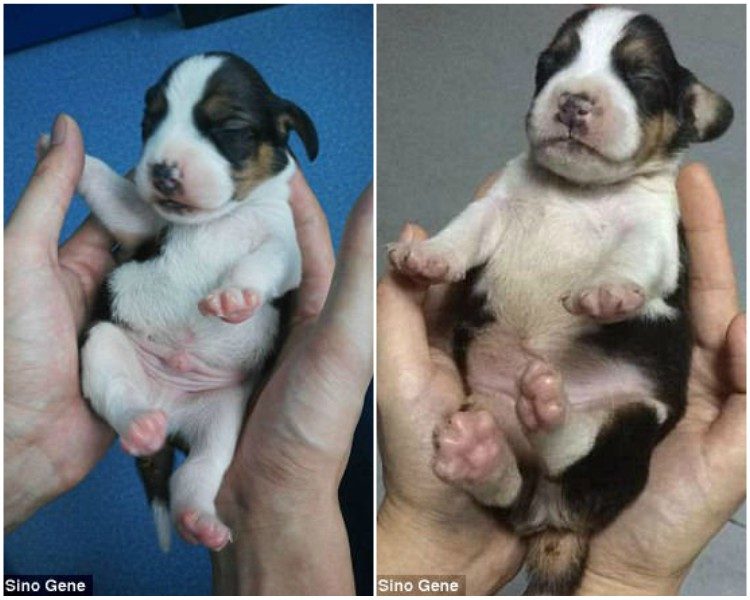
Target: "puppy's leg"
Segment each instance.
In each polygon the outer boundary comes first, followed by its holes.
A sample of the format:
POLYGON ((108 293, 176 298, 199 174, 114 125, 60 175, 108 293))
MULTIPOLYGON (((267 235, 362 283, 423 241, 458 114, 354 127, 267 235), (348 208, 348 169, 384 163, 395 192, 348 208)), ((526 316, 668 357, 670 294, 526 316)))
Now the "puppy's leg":
POLYGON ((140 196, 134 184, 114 171, 101 160, 87 155, 81 179, 78 185, 78 191, 96 216, 106 228, 125 249, 132 250, 148 239, 155 238, 165 223, 140 196))
POLYGON ((472 203, 440 232, 435 236, 425 241, 415 242, 397 242, 389 245, 388 250, 389 258, 394 268, 409 276, 426 279, 435 282, 454 282, 463 278, 467 270, 484 262, 489 258, 500 239, 502 232, 502 218, 500 213, 501 199, 494 197, 486 197, 472 203))
POLYGON ((231 541, 231 532, 216 514, 215 500, 225 472, 232 459, 245 407, 245 401, 250 391, 248 386, 236 386, 206 393, 193 400, 183 400, 186 404, 177 407, 173 414, 175 426, 190 448, 187 460, 173 473, 170 484, 171 511, 179 533, 189 542, 200 543, 213 550, 219 550, 231 541))
POLYGON ((514 453, 506 436, 493 415, 486 409, 473 409, 456 413, 435 432, 436 457, 433 466, 436 475, 446 482, 454 484, 468 492, 484 505, 508 507, 518 498, 523 482, 514 453))
POLYGON ((147 376, 132 342, 118 326, 108 322, 102 322, 92 328, 81 351, 82 369, 81 375, 83 395, 91 401, 92 407, 119 433, 124 449, 135 456, 149 455, 159 450, 164 444, 167 426, 167 417, 163 411, 155 409, 154 402, 158 394, 156 386, 147 376))
POLYGON ((666 421, 668 413, 666 406, 653 398, 653 386, 635 366, 616 362, 600 365, 588 371, 568 372, 564 375, 549 366, 537 366, 533 360, 521 379, 521 396, 517 403, 518 418, 526 431, 529 440, 545 467, 548 475, 556 477, 593 451, 599 439, 601 432, 610 427, 620 410, 633 406, 642 406, 655 415, 657 427, 666 421))
POLYGON ((267 239, 251 253, 245 256, 226 273, 222 279, 220 287, 211 292, 199 302, 198 308, 203 315, 218 317, 228 323, 240 323, 251 317, 259 306, 284 294, 299 285, 301 277, 301 254, 295 238, 293 227, 288 237, 281 235, 267 239))

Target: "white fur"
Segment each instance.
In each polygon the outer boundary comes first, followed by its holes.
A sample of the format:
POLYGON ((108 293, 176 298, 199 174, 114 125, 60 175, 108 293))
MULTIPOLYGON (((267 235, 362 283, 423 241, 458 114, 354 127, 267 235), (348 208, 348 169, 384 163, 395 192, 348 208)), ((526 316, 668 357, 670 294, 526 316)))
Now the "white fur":
POLYGON ((553 75, 534 100, 529 115, 529 136, 534 157, 544 166, 561 175, 577 181, 604 183, 620 180, 630 175, 638 168, 653 169, 653 165, 635 165, 633 161, 641 145, 642 133, 635 99, 612 65, 611 50, 622 37, 623 28, 638 13, 618 8, 607 8, 593 11, 578 30, 581 47, 572 62, 553 75), (572 94, 584 93, 596 100, 589 132, 580 138, 587 145, 572 152, 566 140, 567 128, 555 120, 560 95, 566 92, 572 94))
POLYGON ((193 110, 203 95, 207 81, 221 65, 225 59, 218 56, 196 55, 180 63, 170 77, 165 93, 169 108, 166 116, 157 129, 146 142, 135 175, 135 182, 141 199, 153 202, 157 195, 151 184, 150 169, 152 165, 163 162, 176 165, 181 173, 184 196, 180 199, 182 203, 201 209, 195 213, 181 214, 165 211, 157 203, 153 203, 154 210, 167 220, 178 223, 189 223, 204 222, 231 211, 234 188, 229 164, 212 143, 199 132, 194 123, 193 110))
MULTIPOLYGON (((289 199, 289 181, 297 167, 290 155, 286 169, 254 188, 246 198, 235 199, 230 166, 209 141, 201 136, 192 123, 192 109, 202 96, 206 81, 222 62, 223 58, 199 56, 183 61, 173 74, 167 87, 168 114, 145 145, 133 185, 97 159, 87 156, 79 190, 97 217, 130 250, 168 226, 160 254, 145 262, 128 262, 115 269, 109 280, 114 323, 102 322, 92 328, 81 353, 83 392, 94 408, 121 435, 126 434, 134 418, 156 409, 166 413, 169 434, 179 433, 190 447, 189 456, 173 475, 170 484, 172 518, 184 511, 192 510, 223 527, 216 516, 214 501, 225 471, 232 458, 247 400, 276 338, 280 312, 269 303, 300 285, 301 259, 289 199), (150 165, 162 161, 178 164, 185 191, 184 201, 200 210, 182 215, 160 210, 149 180, 150 165), (198 303, 209 294, 224 290, 253 290, 262 302, 249 319, 233 324, 200 313, 198 303)), ((168 544, 161 507, 153 507, 161 547, 168 544)))

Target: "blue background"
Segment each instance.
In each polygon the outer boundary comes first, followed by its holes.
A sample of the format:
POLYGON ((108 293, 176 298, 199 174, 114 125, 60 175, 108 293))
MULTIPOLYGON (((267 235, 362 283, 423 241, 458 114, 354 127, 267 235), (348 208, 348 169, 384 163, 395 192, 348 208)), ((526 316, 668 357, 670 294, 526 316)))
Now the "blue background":
MULTIPOLYGON (((338 245, 347 215, 356 197, 372 177, 372 8, 368 6, 280 6, 187 31, 181 29, 175 13, 149 20, 135 18, 11 54, 5 59, 5 219, 9 216, 34 166, 34 145, 39 134, 49 130, 54 116, 62 110, 72 115, 82 127, 87 152, 101 158, 122 173, 136 163, 140 150, 139 127, 144 92, 175 59, 205 50, 229 50, 251 61, 276 93, 297 103, 311 115, 321 139, 320 157, 310 165, 296 137, 291 144, 329 219, 334 242, 338 245)), ((158 551, 151 519, 132 461, 115 444, 105 458, 78 487, 51 504, 5 539, 5 574, 93 573, 96 594, 206 594, 210 592, 210 564, 207 552, 178 541, 168 556, 158 551)), ((370 393, 357 433, 350 463, 341 488, 342 505, 349 528, 359 593, 370 593, 372 580, 372 407, 370 393)), ((63 230, 63 240, 80 224, 89 211, 79 197, 74 199, 63 230)), ((6 19, 6 29, 14 25, 6 19)))

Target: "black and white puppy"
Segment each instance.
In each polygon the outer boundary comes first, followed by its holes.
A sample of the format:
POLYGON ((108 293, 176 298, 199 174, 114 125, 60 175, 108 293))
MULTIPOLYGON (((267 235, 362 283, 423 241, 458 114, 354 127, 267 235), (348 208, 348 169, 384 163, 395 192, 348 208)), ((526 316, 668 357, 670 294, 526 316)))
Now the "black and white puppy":
POLYGON ((311 160, 318 154, 317 134, 309 117, 298 106, 275 95, 254 68, 239 57, 220 51, 189 57, 172 65, 148 92, 142 125, 143 151, 132 181, 120 176, 96 158, 87 156, 79 190, 97 217, 131 256, 108 277, 111 319, 93 326, 82 349, 82 389, 96 411, 116 430, 126 451, 141 459, 140 464, 155 515, 161 547, 169 548, 170 516, 185 539, 218 550, 231 540, 231 533, 217 516, 214 503, 224 473, 231 460, 248 398, 275 343, 280 325, 280 309, 275 301, 300 284, 301 262, 289 200, 289 181, 297 167, 286 146, 291 129, 299 134, 311 160), (168 440, 176 438, 190 449, 185 462, 173 473, 167 489, 172 453, 168 440))
POLYGON ((582 10, 566 20, 538 60, 535 91, 526 122, 529 150, 509 163, 488 191, 428 241, 394 243, 389 250, 391 262, 405 274, 443 283, 466 279, 465 316, 456 329, 455 350, 470 393, 469 406, 437 429, 434 469, 439 477, 465 489, 483 504, 502 508, 518 532, 529 537, 528 567, 531 580, 527 594, 573 594, 585 565, 589 537, 610 522, 645 486, 652 449, 684 413, 691 344, 685 308, 686 264, 679 231, 680 218, 675 183, 680 153, 689 143, 710 140, 725 132, 733 116, 731 105, 677 62, 662 26, 651 17, 615 7, 582 10))

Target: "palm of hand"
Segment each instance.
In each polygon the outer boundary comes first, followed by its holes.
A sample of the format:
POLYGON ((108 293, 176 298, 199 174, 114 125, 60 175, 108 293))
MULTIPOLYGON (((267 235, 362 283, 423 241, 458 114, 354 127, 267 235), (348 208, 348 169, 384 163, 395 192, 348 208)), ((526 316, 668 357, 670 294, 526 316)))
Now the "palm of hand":
MULTIPOLYGON (((711 436, 717 435, 715 422, 724 405, 731 406, 740 402, 740 395, 727 392, 732 383, 720 380, 715 373, 715 364, 727 347, 709 348, 698 346, 694 352, 686 415, 656 449, 653 456, 647 487, 634 503, 592 541, 589 569, 593 571, 611 571, 613 564, 621 564, 624 573, 634 570, 655 577, 683 577, 707 536, 715 534, 737 508, 741 497, 732 492, 720 493, 727 481, 738 481, 744 478, 744 441, 734 445, 723 443, 719 449, 712 444, 711 436)), ((744 327, 744 319, 739 319, 734 327, 744 327)))
POLYGON ((22 440, 33 440, 30 447, 35 454, 34 473, 26 473, 27 477, 45 479, 52 497, 76 484, 102 455, 113 438, 111 430, 91 412, 81 394, 79 376, 78 338, 101 274, 111 261, 102 234, 89 224, 60 249, 59 260, 57 250, 27 237, 5 236, 5 313, 6 437, 7 445, 22 440))
POLYGON ((744 497, 745 457, 745 317, 739 314, 734 277, 720 198, 706 169, 698 164, 684 168, 677 182, 690 257, 690 313, 695 343, 688 389, 688 404, 685 416, 655 450, 651 463, 649 480, 643 493, 608 527, 593 539, 588 564, 589 571, 607 578, 628 577, 628 573, 639 573, 656 581, 670 579, 678 585, 702 547, 729 519, 744 497))

